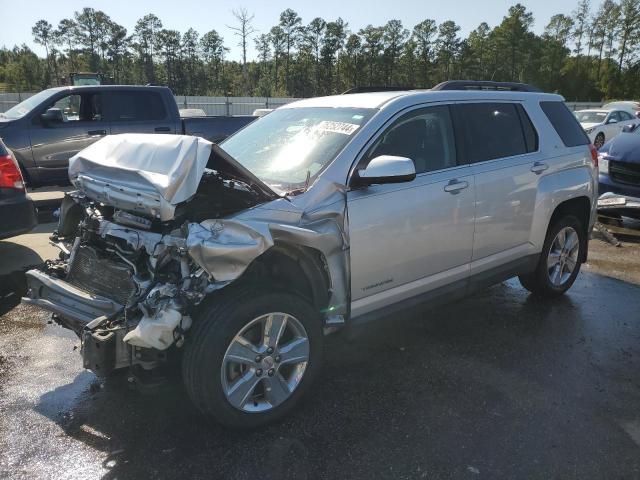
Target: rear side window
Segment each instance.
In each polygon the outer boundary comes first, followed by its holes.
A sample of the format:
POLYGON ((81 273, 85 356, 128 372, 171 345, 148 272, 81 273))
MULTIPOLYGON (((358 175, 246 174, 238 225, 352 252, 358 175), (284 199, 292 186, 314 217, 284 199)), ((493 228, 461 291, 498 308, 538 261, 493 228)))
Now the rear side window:
POLYGON ((111 100, 110 105, 112 121, 145 121, 164 120, 166 117, 166 112, 161 95, 155 92, 133 91, 125 91, 121 92, 115 91, 110 93, 111 100))
POLYGON ((566 147, 571 147, 590 144, 590 140, 574 116, 563 102, 557 101, 545 101, 540 103, 541 108, 560 137, 566 147))
MULTIPOLYGON (((537 142, 535 138, 535 131, 530 123, 526 129, 521 119, 521 114, 518 109, 519 105, 511 103, 478 103, 476 104, 464 104, 458 105, 459 120, 462 124, 468 162, 473 163, 524 154, 534 149, 537 142), (524 130, 528 131, 529 140, 524 130)), ((526 115, 523 110, 522 114, 526 115)))

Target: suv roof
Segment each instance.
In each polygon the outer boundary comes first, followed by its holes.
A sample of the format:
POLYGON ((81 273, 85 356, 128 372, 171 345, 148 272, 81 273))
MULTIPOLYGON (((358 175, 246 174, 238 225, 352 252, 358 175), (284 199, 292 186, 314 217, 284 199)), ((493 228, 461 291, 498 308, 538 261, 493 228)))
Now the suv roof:
POLYGON ((449 100, 516 100, 520 101, 526 99, 535 98, 541 101, 565 101, 561 95, 534 92, 491 90, 426 90, 383 91, 364 93, 357 93, 345 95, 337 95, 305 99, 288 104, 279 108, 328 107, 375 108, 380 109, 388 105, 393 101, 403 99, 412 104, 449 100))
POLYGON ((145 86, 137 85, 79 85, 77 86, 72 86, 54 87, 48 90, 55 91, 70 91, 93 90, 99 90, 103 91, 108 90, 142 90, 146 91, 151 90, 164 90, 170 88, 166 86, 150 85, 145 86))

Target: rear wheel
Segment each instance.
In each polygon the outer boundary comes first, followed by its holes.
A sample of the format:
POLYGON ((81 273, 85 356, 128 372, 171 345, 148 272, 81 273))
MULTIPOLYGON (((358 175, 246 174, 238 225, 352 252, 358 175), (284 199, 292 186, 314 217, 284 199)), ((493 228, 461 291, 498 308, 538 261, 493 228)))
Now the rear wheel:
POLYGON ((322 356, 322 332, 320 318, 309 304, 295 295, 267 291, 237 290, 219 298, 214 307, 199 319, 191 333, 183 361, 183 377, 188 392, 197 407, 206 415, 219 423, 235 428, 254 428, 280 419, 296 405, 309 387, 319 370, 322 356))
POLYGON ((573 284, 580 270, 581 264, 582 250, 586 245, 586 236, 585 231, 577 217, 570 215, 565 215, 556 220, 549 228, 538 264, 535 271, 530 274, 520 276, 519 280, 524 287, 533 293, 550 296, 560 295, 567 291, 573 284))

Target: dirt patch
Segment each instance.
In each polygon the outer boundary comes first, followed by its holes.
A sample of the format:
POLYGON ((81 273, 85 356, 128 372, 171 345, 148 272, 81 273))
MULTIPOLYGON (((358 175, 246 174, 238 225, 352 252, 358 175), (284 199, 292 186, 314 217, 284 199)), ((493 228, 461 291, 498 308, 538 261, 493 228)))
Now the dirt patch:
POLYGON ((598 233, 594 233, 593 238, 590 242, 588 263, 585 265, 585 269, 589 271, 613 278, 640 285, 640 241, 633 236, 615 235, 622 245, 618 248, 605 241, 604 237, 598 233))

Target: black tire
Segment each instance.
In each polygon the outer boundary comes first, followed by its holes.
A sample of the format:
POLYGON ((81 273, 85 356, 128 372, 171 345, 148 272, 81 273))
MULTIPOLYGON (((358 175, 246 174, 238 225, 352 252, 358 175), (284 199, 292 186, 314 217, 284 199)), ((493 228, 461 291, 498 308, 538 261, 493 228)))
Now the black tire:
POLYGON ((587 244, 586 230, 577 217, 573 215, 564 215, 555 220, 549 227, 538 263, 535 270, 529 274, 519 276, 519 280, 522 286, 532 293, 549 297, 554 297, 564 294, 573 284, 580 270, 584 250, 587 244), (578 246, 577 261, 574 269, 568 279, 560 285, 555 285, 551 280, 549 274, 548 259, 554 241, 559 232, 566 227, 572 228, 578 234, 578 246))
POLYGON ((297 296, 287 293, 256 289, 230 289, 216 297, 195 321, 186 343, 182 367, 182 373, 187 392, 196 407, 208 418, 227 427, 245 429, 256 428, 279 420, 291 411, 306 393, 321 368, 323 349, 323 333, 320 317, 309 303, 297 296), (225 395, 222 384, 222 366, 225 353, 235 336, 254 319, 271 312, 280 312, 292 315, 304 326, 309 342, 309 359, 301 381, 284 402, 264 412, 250 413, 239 409, 232 405, 225 395))
POLYGON ((605 141, 605 137, 604 133, 601 132, 597 134, 594 140, 594 146, 599 149, 600 148, 604 145, 605 141))

